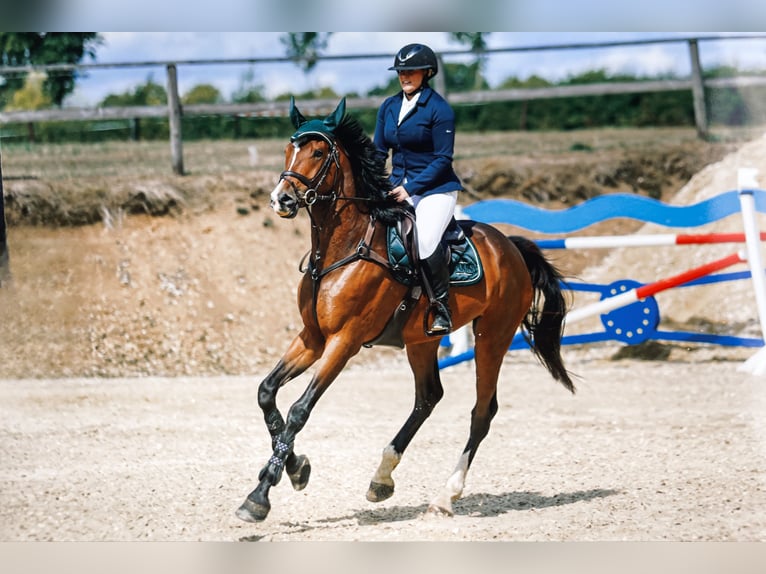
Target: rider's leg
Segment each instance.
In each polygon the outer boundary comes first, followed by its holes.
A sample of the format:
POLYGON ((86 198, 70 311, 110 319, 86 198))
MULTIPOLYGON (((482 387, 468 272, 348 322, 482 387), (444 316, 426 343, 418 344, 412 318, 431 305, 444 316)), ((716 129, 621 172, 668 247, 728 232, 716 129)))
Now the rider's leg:
POLYGON ((449 333, 452 327, 450 310, 448 305, 449 295, 449 274, 448 263, 442 240, 443 235, 454 214, 457 198, 457 191, 452 192, 413 197, 413 202, 415 206, 419 254, 421 261, 421 266, 433 292, 435 303, 433 321, 430 327, 431 333, 441 335, 449 333))

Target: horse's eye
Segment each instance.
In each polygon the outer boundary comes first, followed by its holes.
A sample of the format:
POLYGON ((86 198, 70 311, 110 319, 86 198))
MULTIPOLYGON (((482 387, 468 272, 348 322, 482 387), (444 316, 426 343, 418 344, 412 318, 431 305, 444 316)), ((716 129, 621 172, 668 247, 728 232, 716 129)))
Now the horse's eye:
POLYGON ((314 150, 313 155, 314 158, 318 159, 323 157, 323 153, 322 150, 316 149, 318 150, 314 150))

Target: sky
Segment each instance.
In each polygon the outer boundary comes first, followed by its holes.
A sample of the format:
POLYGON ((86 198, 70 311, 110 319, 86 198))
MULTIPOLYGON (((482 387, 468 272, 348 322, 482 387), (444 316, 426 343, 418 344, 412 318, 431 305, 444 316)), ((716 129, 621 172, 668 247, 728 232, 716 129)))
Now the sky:
MULTIPOLYGON (((356 92, 363 95, 372 88, 386 84, 393 73, 387 70, 396 51, 405 44, 415 42, 429 44, 436 52, 460 50, 465 47, 451 40, 447 32, 333 32, 324 55, 378 54, 380 58, 344 61, 340 60, 320 61, 310 73, 291 63, 178 65, 179 90, 183 94, 196 84, 207 83, 215 85, 227 101, 243 83, 260 86, 267 97, 330 87, 340 94, 356 92)), ((535 74, 554 82, 587 70, 604 69, 611 73, 628 73, 640 76, 656 76, 662 74, 688 75, 690 71, 689 48, 683 39, 696 36, 758 34, 749 32, 674 32, 670 31, 584 32, 490 32, 487 38, 489 47, 494 49, 584 43, 676 38, 679 42, 611 48, 537 51, 490 54, 484 74, 492 88, 512 75, 523 79, 535 74)), ((253 58, 284 57, 285 49, 280 39, 286 32, 228 32, 204 31, 190 32, 102 32, 103 44, 97 48, 96 63, 155 62, 202 59, 253 58)), ((74 108, 95 105, 107 95, 127 92, 150 78, 164 85, 167 73, 162 65, 125 69, 110 68, 89 70, 65 104, 74 108)), ((761 70, 766 68, 766 37, 757 39, 704 41, 699 44, 703 68, 722 64, 736 66, 743 70, 761 70)), ((444 56, 447 62, 471 61, 466 56, 444 56)))

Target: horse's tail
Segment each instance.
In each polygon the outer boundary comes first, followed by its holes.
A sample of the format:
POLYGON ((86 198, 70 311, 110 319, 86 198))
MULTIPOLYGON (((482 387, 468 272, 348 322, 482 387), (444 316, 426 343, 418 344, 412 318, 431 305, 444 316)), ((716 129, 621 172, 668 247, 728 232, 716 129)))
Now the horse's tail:
POLYGON ((532 306, 522 322, 525 331, 524 335, 533 352, 555 379, 560 382, 571 392, 575 393, 575 387, 561 357, 561 342, 567 306, 560 284, 562 275, 546 258, 535 242, 519 236, 508 236, 520 251, 530 274, 534 293, 532 306), (541 294, 544 300, 542 308, 540 310, 540 300, 541 294))

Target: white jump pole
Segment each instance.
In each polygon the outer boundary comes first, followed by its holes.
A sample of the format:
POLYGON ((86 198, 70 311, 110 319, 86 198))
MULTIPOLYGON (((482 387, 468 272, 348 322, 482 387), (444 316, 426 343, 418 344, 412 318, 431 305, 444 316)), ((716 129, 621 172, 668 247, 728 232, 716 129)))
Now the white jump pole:
MULTIPOLYGON (((758 170, 750 168, 740 168, 738 172, 738 190, 743 220, 748 256, 748 261, 754 288, 762 336, 766 343, 766 278, 761 254, 760 235, 758 228, 753 190, 758 188, 757 178, 758 170)), ((738 370, 757 375, 766 375, 766 345, 743 363, 738 370)))

